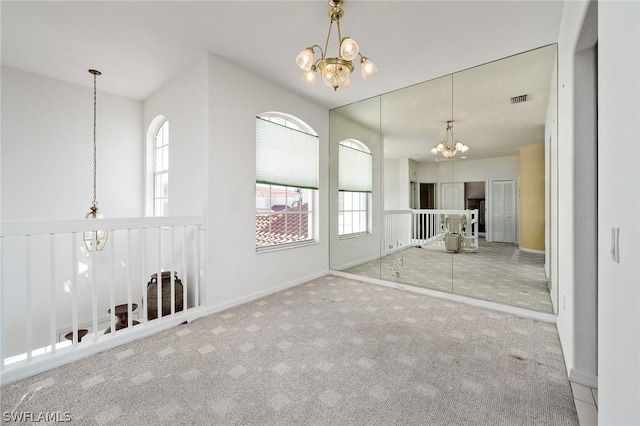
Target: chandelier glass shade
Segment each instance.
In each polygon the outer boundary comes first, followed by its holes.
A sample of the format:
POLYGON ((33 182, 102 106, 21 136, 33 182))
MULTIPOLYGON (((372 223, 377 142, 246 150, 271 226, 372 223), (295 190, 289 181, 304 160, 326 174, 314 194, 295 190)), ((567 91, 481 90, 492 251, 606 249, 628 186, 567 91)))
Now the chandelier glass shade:
POLYGON ((329 14, 331 21, 324 50, 318 44, 306 48, 300 52, 296 58, 296 64, 304 71, 302 80, 309 84, 314 85, 316 80, 316 73, 320 73, 324 82, 335 90, 350 87, 350 77, 354 70, 353 60, 360 56, 361 76, 366 80, 378 70, 375 64, 366 57, 361 54, 358 43, 350 37, 342 37, 341 33, 340 20, 344 15, 342 7, 344 0, 328 0, 330 7, 329 14), (327 51, 334 22, 336 23, 338 35, 338 55, 334 57, 329 57, 327 51), (314 56, 316 47, 320 52, 321 56, 317 61, 314 56))
MULTIPOLYGON (((104 217, 99 211, 98 204, 96 199, 97 155, 96 145, 97 99, 96 81, 97 76, 101 75, 101 72, 92 69, 88 71, 94 76, 94 84, 93 123, 93 199, 89 213, 84 217, 87 219, 96 219, 104 217)), ((108 231, 104 230, 95 230, 93 231, 87 231, 83 232, 83 240, 88 251, 102 251, 108 239, 108 231)))
POLYGON ((447 121, 446 126, 445 139, 437 144, 432 148, 430 152, 436 155, 440 153, 447 158, 452 158, 459 152, 465 153, 469 148, 464 144, 454 139, 453 130, 453 121, 447 121))

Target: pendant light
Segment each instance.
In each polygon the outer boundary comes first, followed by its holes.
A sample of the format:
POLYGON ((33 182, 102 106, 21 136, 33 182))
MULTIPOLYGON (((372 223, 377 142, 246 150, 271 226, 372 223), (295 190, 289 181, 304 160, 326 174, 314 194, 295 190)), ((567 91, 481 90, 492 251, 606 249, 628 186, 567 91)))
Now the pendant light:
MULTIPOLYGON (((97 95, 96 84, 97 76, 101 75, 101 71, 90 69, 89 71, 93 76, 94 81, 93 92, 94 96, 93 109, 93 201, 92 201, 89 213, 84 217, 87 219, 98 219, 104 216, 99 212, 98 203, 96 197, 97 192, 96 190, 97 186, 96 182, 97 174, 97 148, 96 141, 97 95)), ((83 232, 83 239, 86 247, 89 252, 94 251, 102 251, 108 239, 108 231, 104 230, 96 230, 94 231, 87 231, 83 232)))
POLYGON ((350 87, 350 78, 354 70, 353 60, 360 56, 361 75, 363 79, 367 79, 377 71, 376 65, 368 58, 360 53, 359 46, 355 40, 350 37, 342 37, 340 19, 345 15, 342 6, 345 0, 329 0, 330 9, 329 16, 331 20, 324 50, 318 44, 308 47, 301 51, 296 58, 296 64, 304 71, 302 80, 311 85, 315 85, 316 73, 320 73, 325 84, 335 90, 350 87), (331 32, 335 21, 337 29, 338 52, 336 56, 330 57, 328 51, 331 32), (314 51, 316 47, 320 52, 321 56, 318 60, 314 60, 314 51))

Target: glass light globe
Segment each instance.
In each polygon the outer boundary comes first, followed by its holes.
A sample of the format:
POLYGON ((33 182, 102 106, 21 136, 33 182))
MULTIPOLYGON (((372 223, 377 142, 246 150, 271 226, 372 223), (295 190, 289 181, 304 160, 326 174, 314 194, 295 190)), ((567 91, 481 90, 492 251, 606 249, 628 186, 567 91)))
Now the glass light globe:
POLYGON ((354 59, 358 55, 359 51, 359 47, 357 43, 353 39, 349 37, 345 37, 341 42, 340 51, 340 55, 344 60, 350 61, 354 59))
POLYGON ((318 65, 324 82, 335 90, 339 87, 343 87, 349 79, 350 75, 353 70, 353 67, 350 62, 345 61, 338 58, 327 58, 318 65))
POLYGON ((362 57, 361 62, 361 74, 364 80, 365 79, 366 79, 373 75, 378 70, 375 64, 367 58, 366 57, 362 57))
POLYGON ((306 71, 310 70, 314 62, 314 54, 312 48, 306 48, 297 55, 296 59, 296 63, 302 70, 306 71))
POLYGON ((315 66, 314 66, 309 70, 304 72, 302 78, 302 80, 308 84, 313 85, 311 86, 315 85, 316 79, 316 73, 315 66))
POLYGON ((450 158, 455 156, 457 151, 456 150, 452 148, 447 147, 442 151, 442 155, 447 158, 450 158))
POLYGON ((465 152, 469 149, 466 145, 456 140, 455 147, 456 150, 464 153, 465 152))
MULTIPOLYGON (((87 231, 83 232, 83 240, 88 251, 102 251, 108 239, 108 231, 104 230, 96 230, 94 231, 87 231)), ((104 216, 98 211, 97 204, 92 206, 90 212, 84 217, 87 219, 100 219, 104 216)))

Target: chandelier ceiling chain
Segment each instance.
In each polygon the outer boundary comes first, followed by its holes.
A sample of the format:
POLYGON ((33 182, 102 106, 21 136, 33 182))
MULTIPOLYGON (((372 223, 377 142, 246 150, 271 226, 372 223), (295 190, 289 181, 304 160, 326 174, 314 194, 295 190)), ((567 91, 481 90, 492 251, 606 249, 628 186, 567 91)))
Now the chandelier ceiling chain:
POLYGON ((445 136, 444 140, 435 145, 430 152, 436 155, 441 152, 444 157, 449 158, 454 157, 459 152, 465 153, 469 148, 468 146, 454 139, 453 128, 453 121, 454 110, 453 101, 454 97, 453 92, 453 74, 451 77, 451 120, 446 122, 445 131, 445 136), (449 139, 451 142, 449 145, 449 139))
POLYGON ((94 79, 93 102, 93 197, 92 206, 91 210, 98 210, 97 204, 97 146, 96 142, 97 140, 96 136, 97 132, 96 130, 97 124, 97 76, 102 74, 101 72, 96 70, 89 70, 90 73, 93 74, 94 79))
POLYGON ((360 53, 358 44, 350 37, 342 37, 340 19, 345 15, 342 6, 345 0, 327 0, 331 7, 329 11, 330 23, 324 50, 319 45, 315 44, 302 50, 296 58, 296 64, 304 71, 302 80, 311 85, 315 84, 317 72, 320 72, 324 82, 335 90, 350 87, 350 76, 354 69, 352 60, 360 56, 361 76, 366 79, 378 71, 374 63, 360 53), (334 22, 336 22, 338 37, 338 55, 333 57, 327 57, 331 34, 334 22), (320 51, 321 56, 318 60, 314 59, 315 47, 320 51))

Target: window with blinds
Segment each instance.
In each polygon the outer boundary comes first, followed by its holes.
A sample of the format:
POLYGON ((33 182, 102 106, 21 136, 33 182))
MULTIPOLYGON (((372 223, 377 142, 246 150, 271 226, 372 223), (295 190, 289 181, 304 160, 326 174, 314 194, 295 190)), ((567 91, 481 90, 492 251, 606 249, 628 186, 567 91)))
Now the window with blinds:
POLYGON ((372 186, 372 156, 370 150, 360 141, 350 139, 339 142, 339 196, 338 219, 338 232, 340 236, 351 236, 370 232, 370 210, 372 186))
POLYGON ((258 251, 268 248, 297 245, 316 241, 315 234, 316 213, 314 208, 319 182, 319 145, 318 136, 305 124, 294 117, 282 114, 272 115, 265 114, 256 118, 256 247, 258 251))

